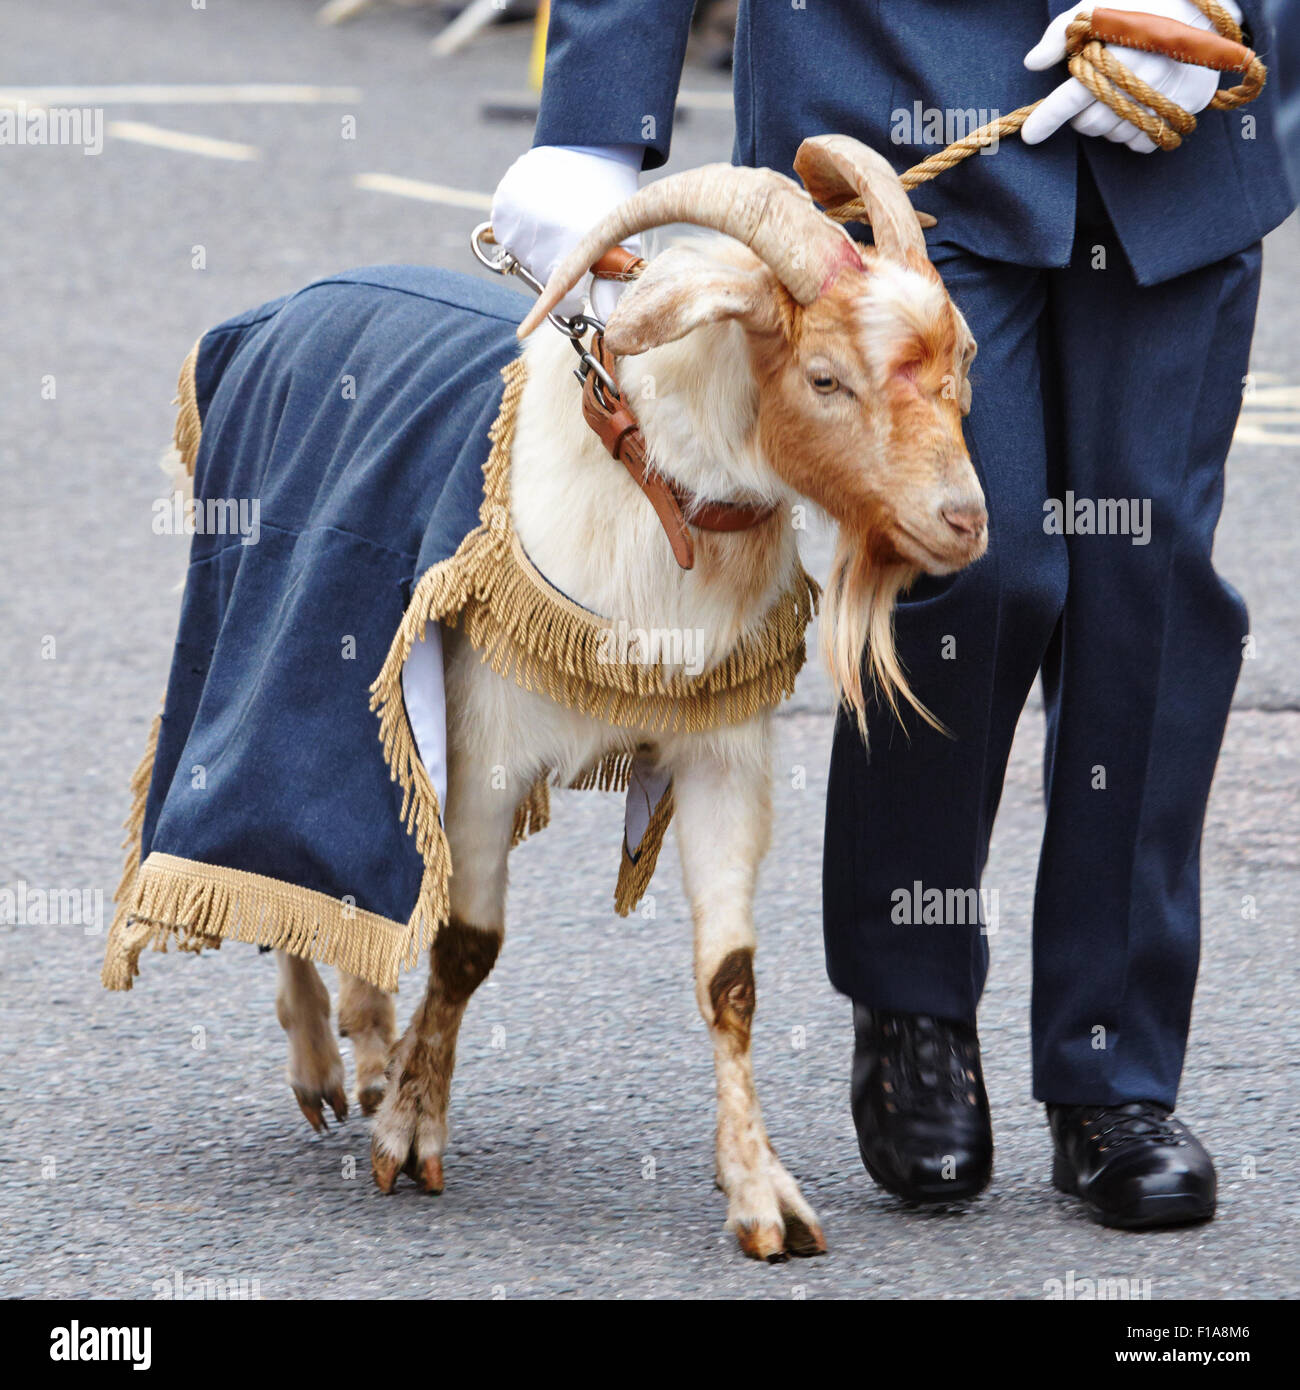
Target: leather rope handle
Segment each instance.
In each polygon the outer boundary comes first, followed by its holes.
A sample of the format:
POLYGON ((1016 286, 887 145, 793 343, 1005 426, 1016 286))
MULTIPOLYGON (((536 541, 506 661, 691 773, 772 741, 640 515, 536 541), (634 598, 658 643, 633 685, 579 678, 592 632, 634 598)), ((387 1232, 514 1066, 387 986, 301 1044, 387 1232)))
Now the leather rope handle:
POLYGON ((1132 49, 1162 54, 1176 61, 1222 71, 1246 72, 1255 58, 1254 50, 1213 30, 1203 30, 1180 21, 1147 13, 1107 8, 1095 8, 1091 16, 1091 39, 1132 49))
POLYGON ((643 258, 621 246, 615 246, 600 257, 591 268, 592 275, 598 279, 623 282, 629 282, 636 279, 643 271, 646 263, 643 258))
POLYGON ((1067 29, 1066 45, 1069 70, 1097 99, 1138 128, 1163 150, 1175 149, 1197 126, 1197 118, 1138 77, 1116 57, 1107 44, 1160 53, 1174 60, 1222 71, 1243 71, 1246 79, 1239 86, 1217 92, 1209 105, 1211 109, 1230 109, 1255 99, 1264 85, 1266 70, 1254 52, 1239 41, 1241 30, 1213 0, 1197 0, 1198 5, 1219 28, 1217 32, 1198 29, 1180 22, 1137 12, 1102 9, 1077 17, 1067 29))

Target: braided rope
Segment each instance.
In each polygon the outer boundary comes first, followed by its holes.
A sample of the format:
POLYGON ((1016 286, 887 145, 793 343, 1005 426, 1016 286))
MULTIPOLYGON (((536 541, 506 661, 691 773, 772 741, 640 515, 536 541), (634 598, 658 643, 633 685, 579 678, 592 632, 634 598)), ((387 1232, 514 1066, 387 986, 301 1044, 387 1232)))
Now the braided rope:
MULTIPOLYGON (((1106 44, 1093 38, 1091 15, 1081 14, 1070 23, 1066 35, 1067 64, 1072 75, 1087 87, 1093 96, 1146 134, 1159 148, 1174 149, 1196 128, 1196 117, 1131 73, 1106 44)), ((902 173, 902 185, 910 191, 980 151, 1019 131, 1039 102, 1031 103, 980 127, 902 173)), ((1268 75, 1263 62, 1254 54, 1240 85, 1218 91, 1209 105, 1210 109, 1233 109, 1256 99, 1268 75)), ((1241 44, 1241 28, 1217 0, 1192 0, 1223 37, 1241 44)), ((840 222, 861 221, 867 212, 859 199, 826 209, 827 215, 840 222)))

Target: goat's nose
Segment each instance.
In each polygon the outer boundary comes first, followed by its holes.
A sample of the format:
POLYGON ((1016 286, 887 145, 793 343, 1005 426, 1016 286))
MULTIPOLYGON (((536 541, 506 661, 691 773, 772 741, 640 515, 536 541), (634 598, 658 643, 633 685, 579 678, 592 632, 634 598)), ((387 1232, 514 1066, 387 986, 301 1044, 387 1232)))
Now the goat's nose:
POLYGON ((940 511, 943 518, 953 530, 963 536, 974 537, 980 534, 987 523, 987 513, 984 505, 974 504, 946 506, 940 511))

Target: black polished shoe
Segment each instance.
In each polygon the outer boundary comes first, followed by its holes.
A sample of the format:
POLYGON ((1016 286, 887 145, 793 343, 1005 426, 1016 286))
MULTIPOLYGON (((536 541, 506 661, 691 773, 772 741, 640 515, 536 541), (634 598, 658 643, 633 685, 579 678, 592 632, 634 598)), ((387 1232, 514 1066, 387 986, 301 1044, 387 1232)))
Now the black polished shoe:
POLYGON ((1212 1159, 1196 1138, 1162 1105, 1147 1100, 1112 1106, 1047 1105, 1048 1119, 1054 1141, 1053 1184, 1059 1191, 1080 1197, 1091 1218, 1106 1226, 1130 1229, 1181 1225, 1213 1218, 1216 1205, 1216 1175, 1212 1159))
POLYGON ((852 1085, 852 1106, 862 1159, 871 1178, 891 1193, 917 1203, 951 1202, 973 1197, 987 1186, 992 1172, 992 1135, 987 1097, 982 1076, 977 1033, 973 1025, 922 1015, 888 1012, 854 1004, 855 1046, 852 1085))

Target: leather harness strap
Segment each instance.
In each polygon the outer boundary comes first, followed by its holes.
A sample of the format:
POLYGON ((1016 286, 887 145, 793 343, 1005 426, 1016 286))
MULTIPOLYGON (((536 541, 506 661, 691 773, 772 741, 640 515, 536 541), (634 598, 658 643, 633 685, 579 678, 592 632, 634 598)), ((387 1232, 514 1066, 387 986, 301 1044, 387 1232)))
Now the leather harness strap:
MULTIPOLYGON (((747 530, 769 519, 777 509, 774 503, 759 504, 701 499, 689 489, 663 476, 650 467, 644 438, 636 419, 620 394, 611 393, 596 371, 588 372, 583 385, 583 416, 612 457, 622 463, 653 507, 669 541, 676 563, 686 571, 694 565, 694 543, 690 528, 720 532, 747 530)), ((594 332, 590 351, 602 368, 613 377, 613 359, 604 342, 603 333, 594 332)), ((626 264, 619 278, 634 278, 626 264)))

